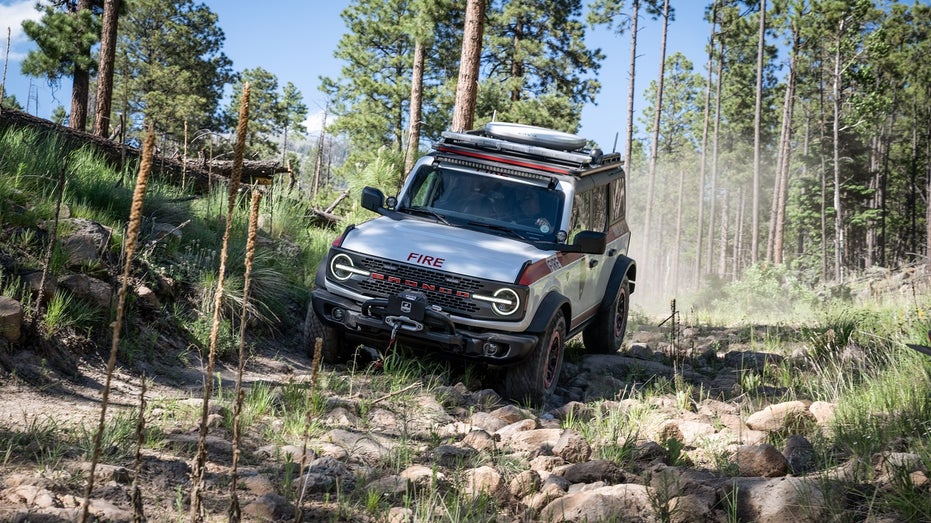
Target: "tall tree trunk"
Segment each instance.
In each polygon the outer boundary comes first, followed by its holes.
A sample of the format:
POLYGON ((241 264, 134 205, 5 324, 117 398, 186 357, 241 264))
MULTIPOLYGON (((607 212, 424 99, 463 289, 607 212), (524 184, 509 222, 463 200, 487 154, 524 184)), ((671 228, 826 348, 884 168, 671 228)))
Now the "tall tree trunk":
POLYGON ((761 123, 762 101, 762 87, 765 45, 766 15, 766 0, 760 0, 760 18, 758 44, 756 90, 754 122, 754 169, 753 178, 751 248, 750 259, 751 263, 756 263, 758 259, 760 230, 759 232, 761 165, 761 123))
POLYGON ((721 201, 720 247, 718 265, 718 273, 723 279, 727 273, 727 253, 729 228, 728 221, 728 210, 729 205, 728 196, 728 188, 724 186, 721 201))
POLYGON ((891 130, 895 128, 896 118, 898 111, 896 110, 898 98, 898 90, 893 93, 893 102, 892 119, 889 125, 889 130, 882 141, 883 155, 882 165, 877 193, 878 207, 880 210, 880 221, 878 243, 878 259, 881 266, 887 266, 886 253, 886 233, 888 221, 887 196, 887 188, 889 177, 889 166, 891 146, 894 138, 894 134, 891 130))
POLYGON ((325 139, 325 131, 328 114, 328 103, 324 109, 323 118, 320 133, 318 137, 317 146, 315 157, 313 178, 312 187, 312 197, 315 198, 317 196, 321 178, 321 172, 323 164, 325 139))
POLYGON ((834 68, 832 94, 833 100, 833 150, 834 196, 833 200, 835 211, 835 235, 834 280, 839 283, 843 283, 842 264, 845 247, 843 218, 844 219, 841 196, 840 139, 840 127, 841 121, 840 114, 842 107, 841 93, 843 88, 842 79, 842 57, 841 46, 845 29, 845 19, 842 19, 839 24, 834 59, 834 68))
POLYGON ((717 64, 716 79, 715 107, 711 169, 710 202, 708 232, 708 254, 709 266, 714 265, 713 248, 714 250, 715 220, 717 193, 720 128, 721 118, 721 98, 723 81, 724 41, 721 40, 717 64))
POLYGON ((524 37, 523 32, 523 25, 520 15, 515 22, 514 30, 513 45, 514 56, 511 63, 511 69, 510 73, 513 84, 511 91, 510 98, 511 102, 517 102, 521 100, 521 86, 522 82, 517 79, 523 78, 523 63, 516 58, 519 56, 519 48, 524 37))
POLYGON ((653 135, 648 176, 648 185, 645 215, 644 238, 651 238, 651 232, 655 185, 655 175, 658 152, 659 129, 663 103, 663 99, 665 64, 666 45, 669 21, 669 0, 664 0, 663 27, 660 51, 660 66, 654 110, 653 135))
MULTIPOLYGON (((925 163, 926 189, 925 202, 926 200, 925 225, 926 242, 925 249, 925 258, 927 265, 926 271, 931 272, 931 126, 925 126, 926 135, 925 138, 925 163)), ((931 116, 926 114, 925 121, 931 116)))
POLYGON ((120 5, 120 0, 105 0, 103 9, 101 43, 99 53, 94 130, 94 134, 101 137, 107 137, 109 133, 116 45, 118 20, 118 12, 120 5))
MULTIPOLYGON (((678 188, 676 225, 674 245, 677 246, 681 245, 682 231, 683 200, 685 173, 684 169, 680 169, 678 188)), ((673 271, 672 288, 673 292, 677 292, 679 284, 680 262, 680 253, 681 249, 677 248, 671 249, 673 256, 673 261, 672 265, 673 271)))
POLYGON ((404 174, 409 173, 413 166, 419 149, 419 145, 422 121, 423 87, 424 66, 425 54, 423 42, 419 39, 415 45, 411 92, 408 146, 405 158, 404 174))
POLYGON ((780 160, 778 164, 777 178, 779 182, 777 191, 774 197, 777 202, 776 206, 775 221, 773 225, 773 251, 771 260, 775 263, 779 264, 783 263, 784 239, 788 193, 788 183, 790 175, 795 97, 795 92, 797 80, 797 54, 800 43, 800 36, 798 31, 793 27, 793 47, 790 53, 789 71, 786 90, 783 129, 780 147, 780 160))
MULTIPOLYGON (((82 131, 86 130, 87 120, 87 112, 89 92, 89 73, 87 69, 79 66, 80 60, 76 59, 72 78, 71 109, 69 120, 69 127, 82 131)), ((91 0, 79 0, 75 14, 77 16, 84 10, 90 9, 91 5, 91 0)), ((79 54, 84 57, 89 57, 91 52, 91 47, 87 46, 79 50, 79 54)))
POLYGON ((743 264, 741 254, 744 250, 744 242, 746 211, 746 195, 743 187, 740 187, 738 194, 738 206, 735 211, 734 230, 735 237, 732 258, 732 280, 737 280, 742 271, 743 264))
POLYGON ((464 131, 472 129, 474 121, 479 69, 481 53, 485 7, 485 0, 468 0, 466 8, 464 33, 452 125, 453 131, 464 131))
POLYGON ((699 188, 697 192, 698 202, 696 237, 696 244, 693 281, 695 288, 699 285, 702 269, 704 208, 708 136, 710 124, 710 112, 715 43, 715 34, 717 25, 717 11, 718 1, 714 0, 712 5, 711 22, 711 34, 709 38, 706 86, 704 108, 700 163, 699 188))
POLYGON ((629 186, 629 181, 631 165, 631 159, 633 147, 632 143, 633 139, 634 117, 635 83, 636 57, 640 0, 632 0, 631 28, 631 37, 629 67, 629 73, 627 115, 626 139, 625 154, 625 165, 624 165, 626 181, 624 186, 629 186))

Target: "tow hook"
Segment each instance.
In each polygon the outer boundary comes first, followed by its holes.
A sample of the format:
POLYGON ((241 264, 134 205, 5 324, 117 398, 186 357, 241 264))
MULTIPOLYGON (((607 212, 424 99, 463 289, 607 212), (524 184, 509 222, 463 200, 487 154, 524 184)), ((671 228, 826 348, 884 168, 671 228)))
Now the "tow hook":
POLYGON ((404 316, 385 316, 384 322, 395 331, 399 329, 412 332, 418 332, 424 330, 424 325, 421 323, 404 316))

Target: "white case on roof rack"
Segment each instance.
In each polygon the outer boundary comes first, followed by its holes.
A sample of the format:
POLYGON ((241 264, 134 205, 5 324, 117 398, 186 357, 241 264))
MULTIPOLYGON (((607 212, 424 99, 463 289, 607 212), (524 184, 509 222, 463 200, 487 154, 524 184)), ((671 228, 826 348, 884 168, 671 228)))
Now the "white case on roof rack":
POLYGON ((586 138, 577 135, 540 127, 521 124, 501 122, 489 122, 484 125, 485 133, 493 137, 540 147, 568 151, 580 149, 586 145, 586 138))

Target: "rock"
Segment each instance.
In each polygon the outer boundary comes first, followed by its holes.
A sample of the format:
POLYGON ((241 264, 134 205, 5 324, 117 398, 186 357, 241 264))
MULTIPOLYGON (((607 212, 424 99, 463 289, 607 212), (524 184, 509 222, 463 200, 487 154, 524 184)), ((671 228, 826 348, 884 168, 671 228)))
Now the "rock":
POLYGON ((334 429, 323 436, 322 440, 337 446, 345 450, 350 460, 366 463, 373 463, 382 461, 388 457, 390 453, 389 447, 393 443, 388 439, 372 433, 364 433, 340 429, 334 429))
POLYGON ((259 497, 242 508, 242 513, 262 521, 279 521, 293 518, 293 506, 287 499, 280 495, 271 493, 259 497))
POLYGON ((499 435, 503 440, 512 435, 519 432, 533 430, 537 428, 536 420, 532 419, 525 419, 508 425, 496 431, 495 434, 499 435))
POLYGON ((815 421, 815 417, 808 409, 808 404, 801 401, 790 401, 769 406, 747 417, 746 423, 751 429, 772 432, 789 430, 798 432, 807 424, 815 421))
POLYGON ((732 484, 725 486, 725 495, 732 499, 736 487, 738 521, 753 521, 757 523, 797 523, 803 521, 824 521, 830 514, 825 495, 822 490, 823 480, 819 478, 793 478, 772 479, 754 478, 736 478, 732 484))
POLYGON ((486 412, 481 411, 473 413, 468 422, 476 428, 481 429, 492 434, 508 425, 508 424, 499 418, 486 412))
POLYGON ((479 451, 494 451, 497 446, 497 440, 489 433, 483 430, 473 430, 464 437, 461 443, 479 451))
POLYGON ((540 475, 535 470, 525 470, 515 476, 509 484, 508 490, 511 496, 515 498, 520 499, 530 495, 539 490, 541 483, 540 475))
POLYGON ((433 462, 441 466, 449 468, 457 468, 462 466, 478 452, 470 447, 461 447, 453 445, 442 445, 432 450, 431 454, 433 462))
POLYGON ((253 474, 241 478, 239 483, 247 489, 251 493, 257 496, 262 496, 275 493, 276 489, 274 484, 269 477, 261 474, 253 474))
POLYGON ((590 457, 592 452, 591 448, 585 438, 580 434, 572 430, 563 430, 556 444, 552 448, 552 452, 566 461, 570 463, 577 463, 587 461, 590 457))
POLYGON ((624 479, 624 475, 622 470, 613 462, 606 460, 594 460, 581 463, 573 464, 561 468, 554 472, 563 477, 571 483, 589 483, 601 480, 610 484, 621 483, 624 479))
POLYGON ((354 486, 354 477, 347 467, 341 462, 329 456, 325 456, 309 462, 304 476, 305 488, 308 493, 317 493, 330 491, 339 481, 342 489, 351 490, 354 486))
POLYGON ((654 515, 650 500, 650 489, 646 486, 634 484, 622 484, 593 489, 563 496, 550 503, 541 511, 539 520, 550 522, 592 522, 597 521, 654 522, 659 521, 654 515))
POLYGON ((73 268, 78 268, 93 264, 99 261, 102 253, 108 246, 113 231, 99 223, 84 219, 70 219, 61 221, 63 238, 63 249, 68 257, 67 266, 73 268))
POLYGON ((742 446, 738 448, 736 456, 740 476, 770 477, 776 477, 783 476, 787 473, 789 464, 784 456, 773 445, 767 444, 753 446, 742 446))
POLYGON ((535 429, 518 432, 502 437, 502 445, 511 452, 527 453, 531 456, 552 454, 552 449, 558 442, 563 431, 560 429, 535 429))
POLYGON ((463 475, 463 486, 461 490, 461 494, 474 499, 483 493, 497 499, 501 499, 505 491, 504 481, 501 475, 494 468, 487 466, 483 466, 465 471, 463 475))
POLYGON ((391 507, 388 512, 387 523, 414 523, 414 512, 412 509, 404 507, 391 507))
POLYGON ((818 425, 823 426, 828 424, 834 420, 836 406, 833 403, 821 401, 814 401, 809 407, 809 411, 814 417, 818 425))
POLYGON ((46 303, 54 296, 57 291, 57 284, 54 278, 47 274, 44 283, 42 281, 42 271, 35 271, 21 276, 22 281, 28 286, 30 291, 33 296, 37 296, 41 285, 43 286, 43 302, 46 303))
POLYGON ((23 319, 23 309, 21 303, 11 298, 4 296, 0 296, 0 337, 12 342, 20 339, 23 319))
POLYGON ((95 278, 82 274, 71 274, 63 277, 58 280, 58 286, 62 288, 66 289, 76 296, 87 300, 104 309, 109 309, 113 293, 112 287, 107 283, 95 278))
POLYGON ((145 285, 140 285, 135 288, 135 292, 140 302, 151 308, 158 309, 161 307, 161 303, 155 291, 145 285))
POLYGON ((789 467, 789 471, 794 475, 802 475, 812 470, 814 464, 815 450, 811 442, 806 438, 800 435, 791 435, 786 441, 783 453, 787 461, 789 467))
POLYGON ((571 401, 551 411, 550 412, 554 418, 562 421, 577 421, 586 422, 591 420, 594 415, 593 409, 587 404, 577 401, 571 401))
POLYGON ((530 470, 534 470, 540 472, 550 472, 557 468, 566 464, 565 460, 557 456, 545 456, 541 455, 535 457, 530 460, 530 470))
POLYGON ((540 491, 529 495, 522 498, 522 503, 528 507, 531 511, 536 512, 541 510, 553 501, 560 498, 566 494, 568 488, 561 488, 558 484, 549 483, 542 486, 540 491))
POLYGON ((371 492, 375 492, 383 495, 392 496, 396 496, 403 495, 408 489, 410 482, 401 476, 392 474, 378 479, 367 484, 366 489, 371 492))
POLYGON ((427 487, 438 483, 442 483, 446 481, 446 477, 443 473, 422 465, 411 465, 400 473, 399 476, 409 481, 417 487, 427 487))
POLYGON ((518 407, 514 405, 506 405, 506 406, 496 409, 490 412, 490 415, 499 419, 508 425, 527 419, 530 419, 534 417, 530 411, 518 407))
POLYGON ((324 424, 331 427, 348 428, 352 428, 359 425, 361 421, 359 417, 349 410, 343 407, 336 407, 329 412, 323 419, 324 424))

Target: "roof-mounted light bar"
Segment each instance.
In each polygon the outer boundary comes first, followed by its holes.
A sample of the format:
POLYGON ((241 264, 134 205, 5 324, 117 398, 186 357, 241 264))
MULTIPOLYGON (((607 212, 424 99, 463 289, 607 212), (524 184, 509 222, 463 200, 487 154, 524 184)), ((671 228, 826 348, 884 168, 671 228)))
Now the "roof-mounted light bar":
POLYGON ((503 151, 535 156, 558 161, 581 165, 590 164, 593 159, 591 155, 578 152, 570 152, 513 142, 479 135, 446 131, 442 133, 442 137, 446 140, 470 146, 499 151, 503 151))

